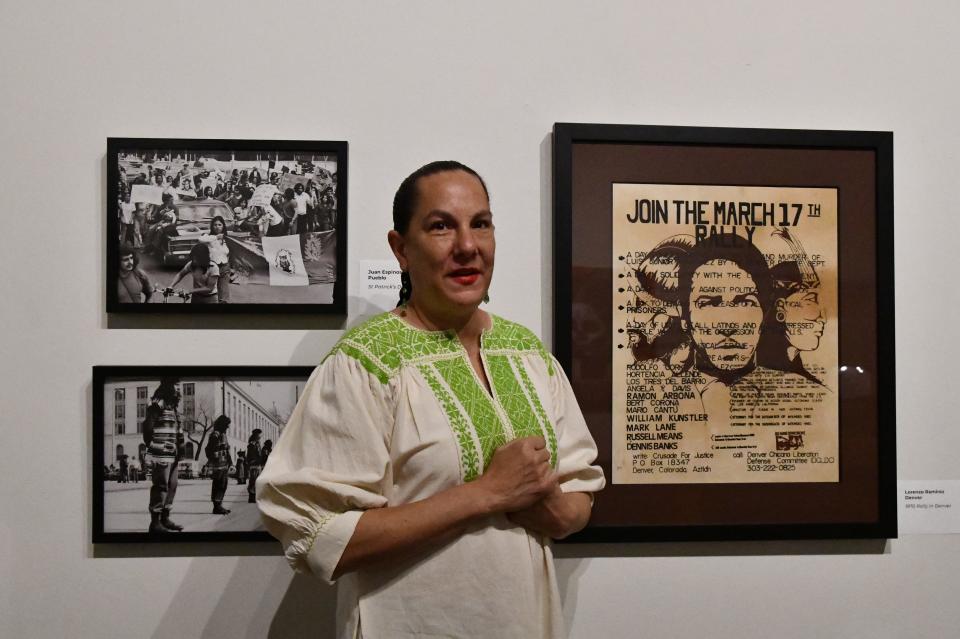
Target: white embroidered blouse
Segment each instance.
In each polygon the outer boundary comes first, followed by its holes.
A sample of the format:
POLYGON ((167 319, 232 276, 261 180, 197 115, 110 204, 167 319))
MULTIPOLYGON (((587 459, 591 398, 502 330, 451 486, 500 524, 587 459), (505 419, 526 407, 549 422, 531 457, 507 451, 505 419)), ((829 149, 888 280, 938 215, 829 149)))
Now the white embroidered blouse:
MULTIPOLYGON (((491 395, 477 376, 460 341, 453 332, 428 332, 413 327, 394 314, 384 313, 347 332, 312 375, 257 484, 258 501, 265 526, 282 544, 293 567, 329 581, 360 517, 365 509, 414 502, 481 475, 497 447, 517 437, 542 434, 565 492, 597 492, 605 485, 602 470, 593 464, 598 453, 564 372, 538 339, 526 328, 495 316, 481 338, 481 358, 493 391, 491 395)), ((340 637, 378 637, 515 637, 524 639, 565 636, 549 540, 517 526, 498 514, 425 556, 348 573, 339 579, 338 630, 340 637)))

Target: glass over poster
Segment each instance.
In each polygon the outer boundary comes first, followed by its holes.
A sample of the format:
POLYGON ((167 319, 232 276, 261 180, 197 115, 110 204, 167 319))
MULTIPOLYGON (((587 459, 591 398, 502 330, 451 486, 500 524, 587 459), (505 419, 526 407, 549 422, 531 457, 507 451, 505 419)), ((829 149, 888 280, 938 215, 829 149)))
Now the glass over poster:
POLYGON ((554 132, 554 351, 569 375, 610 482, 596 502, 589 525, 574 541, 868 537, 896 536, 895 499, 892 134, 880 132, 702 128, 557 123, 554 132))
POLYGON ((612 196, 613 292, 612 322, 614 483, 790 482, 839 481, 838 453, 837 198, 836 188, 808 188, 614 183, 612 196))

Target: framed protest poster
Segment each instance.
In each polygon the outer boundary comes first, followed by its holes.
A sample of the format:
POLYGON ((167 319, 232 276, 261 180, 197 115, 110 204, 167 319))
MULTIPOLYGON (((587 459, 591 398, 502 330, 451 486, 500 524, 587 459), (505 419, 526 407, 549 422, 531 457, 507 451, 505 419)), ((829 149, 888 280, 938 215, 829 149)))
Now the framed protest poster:
POLYGON ((688 540, 788 538, 884 538, 896 536, 895 466, 892 133, 558 124, 554 128, 555 280, 555 352, 568 373, 598 447, 609 484, 596 503, 591 523, 574 541, 688 540))
POLYGON ((92 537, 94 543, 132 542, 241 541, 273 540, 262 525, 253 493, 255 481, 294 408, 313 368, 309 367, 167 366, 94 366, 93 371, 92 537))
POLYGON ((109 138, 107 143, 106 296, 108 313, 207 313, 294 312, 340 314, 346 313, 347 142, 307 141, 109 138))

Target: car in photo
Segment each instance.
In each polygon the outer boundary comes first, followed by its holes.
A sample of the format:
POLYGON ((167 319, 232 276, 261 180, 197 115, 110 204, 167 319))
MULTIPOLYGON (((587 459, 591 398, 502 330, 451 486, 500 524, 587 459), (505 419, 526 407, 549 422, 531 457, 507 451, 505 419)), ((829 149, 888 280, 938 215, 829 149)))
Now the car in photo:
POLYGON ((215 216, 223 216, 228 230, 233 229, 234 225, 234 214, 231 208, 223 201, 211 199, 190 200, 182 199, 176 204, 177 212, 176 235, 164 236, 159 246, 162 263, 166 266, 185 264, 189 259, 190 251, 199 241, 201 235, 209 233, 210 223, 215 216))

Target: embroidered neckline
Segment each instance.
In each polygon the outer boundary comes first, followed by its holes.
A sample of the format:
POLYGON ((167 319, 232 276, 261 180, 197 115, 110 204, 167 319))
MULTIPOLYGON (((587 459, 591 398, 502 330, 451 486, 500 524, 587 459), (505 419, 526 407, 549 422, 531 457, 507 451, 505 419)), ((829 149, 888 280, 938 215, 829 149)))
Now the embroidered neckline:
POLYGON ((557 464, 557 439, 555 430, 527 370, 523 355, 540 355, 550 376, 555 374, 552 358, 535 335, 521 325, 490 314, 490 327, 482 330, 480 337, 481 358, 490 386, 489 392, 471 363, 466 348, 453 330, 430 331, 412 325, 394 313, 388 312, 372 318, 347 332, 330 353, 341 352, 358 362, 383 384, 389 384, 401 368, 413 366, 427 383, 445 413, 459 452, 460 472, 463 481, 470 481, 482 474, 497 448, 516 437, 541 434, 546 439, 552 466, 557 464))
MULTIPOLYGON (((366 369, 383 383, 387 383, 402 367, 432 361, 465 355, 466 350, 453 330, 431 331, 413 326, 392 312, 385 312, 370 319, 346 332, 324 360, 339 351, 355 359, 366 369)), ((538 353, 543 359, 550 375, 554 375, 553 360, 538 338, 525 327, 490 313, 490 327, 482 329, 480 340, 481 352, 485 354, 523 354, 538 353)))

